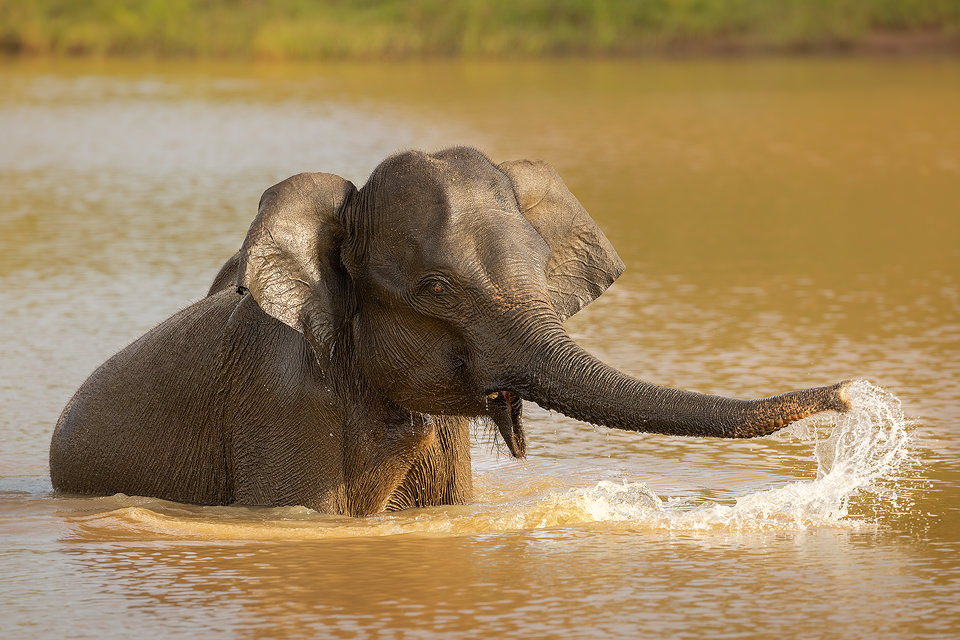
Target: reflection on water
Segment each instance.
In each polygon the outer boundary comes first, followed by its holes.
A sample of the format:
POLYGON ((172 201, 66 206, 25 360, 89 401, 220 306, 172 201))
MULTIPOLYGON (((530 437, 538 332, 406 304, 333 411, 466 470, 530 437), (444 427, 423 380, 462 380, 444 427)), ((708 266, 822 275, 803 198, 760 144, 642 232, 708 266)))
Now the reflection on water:
POLYGON ((127 64, 2 63, 0 76, 0 440, 0 608, 16 637, 191 635, 277 637, 407 630, 421 636, 638 636, 823 635, 838 630, 857 637, 945 635, 960 625, 960 519, 958 515, 960 380, 960 88, 956 61, 823 61, 455 63, 264 68, 127 64), (111 353, 203 292, 222 260, 238 247, 264 187, 301 170, 335 171, 359 183, 384 155, 406 147, 436 148, 459 143, 477 144, 497 160, 524 156, 548 159, 610 236, 629 268, 619 282, 567 326, 580 342, 612 364, 659 383, 750 397, 863 376, 896 393, 904 407, 864 385, 856 414, 796 425, 784 436, 744 442, 689 440, 602 430, 529 406, 530 460, 518 463, 497 451, 484 431, 475 434, 476 503, 351 520, 294 509, 200 508, 135 497, 75 498, 50 495, 45 452, 57 414, 78 384, 111 353))
POLYGON ((105 550, 94 563, 90 547, 77 543, 63 561, 100 589, 79 595, 79 604, 99 609, 106 602, 122 603, 122 611, 108 617, 120 630, 153 629, 170 635, 202 629, 222 636, 291 637, 402 629, 429 637, 546 635, 635 637, 651 631, 681 638, 756 633, 759 629, 783 638, 844 611, 843 626, 864 637, 878 633, 933 632, 949 630, 948 622, 930 615, 920 626, 892 622, 876 612, 888 599, 896 599, 905 610, 943 606, 944 602, 923 602, 917 595, 926 587, 914 577, 914 557, 897 549, 894 542, 856 534, 813 533, 807 536, 708 538, 640 534, 634 531, 566 530, 489 536, 481 539, 435 538, 426 543, 416 538, 329 541, 322 543, 227 545, 131 545, 105 550), (879 584, 865 581, 870 570, 854 559, 868 551, 883 553, 887 578, 879 584), (774 573, 758 594, 755 576, 774 573), (688 625, 697 619, 696 633, 688 625))

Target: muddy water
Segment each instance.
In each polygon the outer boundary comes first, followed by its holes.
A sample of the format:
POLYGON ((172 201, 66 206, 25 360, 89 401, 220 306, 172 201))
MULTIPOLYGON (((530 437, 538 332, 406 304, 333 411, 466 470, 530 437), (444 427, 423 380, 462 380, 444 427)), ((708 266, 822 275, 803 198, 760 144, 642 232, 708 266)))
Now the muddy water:
POLYGON ((439 64, 291 67, 17 63, 0 66, 0 464, 0 610, 8 637, 221 637, 367 636, 460 637, 746 636, 953 637, 960 628, 960 464, 960 63, 953 61, 816 61, 439 64), (578 340, 607 361, 646 379, 717 393, 752 397, 859 376, 853 414, 820 416, 773 438, 744 442, 688 440, 607 431, 529 407, 530 460, 513 462, 479 429, 473 447, 476 503, 359 519, 325 516, 302 509, 197 508, 137 497, 73 498, 51 494, 45 452, 56 416, 72 392, 101 361, 172 312, 201 297, 221 261, 239 245, 263 188, 302 169, 332 171, 359 182, 384 155, 406 147, 435 148, 461 143, 479 145, 494 158, 541 157, 552 162, 619 249, 629 270, 609 292, 567 324, 578 340))

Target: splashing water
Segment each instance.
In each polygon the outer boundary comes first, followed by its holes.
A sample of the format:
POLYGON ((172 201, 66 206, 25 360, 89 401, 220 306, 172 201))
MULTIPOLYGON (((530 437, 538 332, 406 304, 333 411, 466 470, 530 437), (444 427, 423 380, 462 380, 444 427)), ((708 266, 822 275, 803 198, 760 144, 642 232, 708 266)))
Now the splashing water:
POLYGON ((322 515, 302 507, 257 510, 221 509, 212 520, 208 511, 199 516, 188 508, 143 498, 112 497, 104 500, 121 500, 120 508, 81 519, 81 527, 106 527, 168 535, 253 539, 376 536, 403 534, 464 535, 607 522, 646 529, 674 531, 798 531, 813 527, 859 528, 871 524, 866 519, 849 515, 852 498, 869 495, 876 502, 896 509, 899 497, 897 479, 912 462, 907 421, 895 396, 864 380, 857 380, 847 389, 852 408, 846 413, 826 412, 804 419, 777 434, 777 438, 813 442, 813 453, 818 466, 816 478, 745 495, 729 505, 683 499, 663 499, 643 483, 601 481, 591 488, 555 490, 535 500, 424 509, 359 519, 322 515))
POLYGON ((908 431, 909 421, 905 419, 899 398, 865 380, 856 380, 847 388, 852 408, 846 413, 825 412, 794 423, 776 436, 814 442, 813 452, 818 465, 816 480, 792 482, 782 487, 741 496, 732 506, 710 503, 691 506, 687 501, 664 501, 643 484, 601 482, 595 488, 574 491, 572 495, 579 507, 599 520, 634 521, 658 529, 681 530, 722 529, 744 531, 773 529, 796 530, 819 526, 856 528, 870 523, 849 517, 850 500, 858 495, 872 494, 877 501, 896 511, 900 498, 895 480, 913 462, 908 431))

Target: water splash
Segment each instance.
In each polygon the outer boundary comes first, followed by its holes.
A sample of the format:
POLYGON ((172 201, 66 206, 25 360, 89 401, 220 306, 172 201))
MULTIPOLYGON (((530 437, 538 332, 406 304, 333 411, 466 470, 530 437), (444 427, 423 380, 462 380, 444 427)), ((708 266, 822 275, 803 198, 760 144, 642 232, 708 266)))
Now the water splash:
POLYGON ((799 421, 778 434, 779 439, 791 438, 814 443, 813 453, 817 463, 817 478, 742 496, 731 505, 709 503, 692 505, 687 501, 666 502, 642 484, 600 482, 595 488, 575 491, 572 496, 581 508, 599 520, 636 521, 652 528, 676 530, 720 529, 742 531, 765 530, 798 530, 821 526, 856 528, 872 524, 869 520, 850 517, 851 500, 870 495, 876 513, 899 511, 903 507, 897 479, 915 462, 910 449, 909 422, 904 416, 899 398, 865 380, 856 380, 847 388, 852 408, 846 413, 826 412, 799 421))
POLYGON ((146 533, 204 538, 269 539, 347 537, 410 534, 470 535, 594 523, 618 523, 633 528, 673 531, 799 531, 813 527, 859 528, 873 524, 861 515, 851 515, 851 502, 856 498, 868 498, 876 513, 897 511, 901 497, 900 476, 912 463, 908 425, 896 396, 862 379, 851 384, 848 391, 852 409, 846 413, 827 412, 799 421, 775 437, 811 442, 818 470, 815 478, 741 496, 732 504, 661 498, 644 483, 599 481, 594 487, 547 491, 530 500, 512 500, 502 503, 441 507, 359 518, 328 516, 299 506, 273 509, 219 508, 214 511, 143 498, 111 497, 118 508, 82 519, 81 528, 109 528, 139 535, 146 533))

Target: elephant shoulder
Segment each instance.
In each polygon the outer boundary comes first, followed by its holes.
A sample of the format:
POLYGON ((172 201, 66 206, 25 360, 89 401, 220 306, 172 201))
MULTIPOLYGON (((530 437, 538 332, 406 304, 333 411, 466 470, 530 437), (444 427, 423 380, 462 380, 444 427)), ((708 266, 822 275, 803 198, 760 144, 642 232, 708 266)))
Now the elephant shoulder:
POLYGON ((171 316, 113 355, 96 369, 84 382, 61 414, 58 424, 65 425, 81 418, 88 423, 92 417, 97 422, 121 421, 163 414, 153 405, 170 406, 192 405, 213 392, 220 335, 239 298, 234 291, 233 297, 221 294, 202 299, 171 316))
POLYGON ((122 492, 203 504, 222 504, 232 501, 227 456, 229 442, 216 407, 216 364, 218 339, 236 301, 219 295, 202 300, 171 316, 103 363, 83 383, 60 416, 51 442, 50 467, 54 488, 73 492, 103 494, 122 492))

